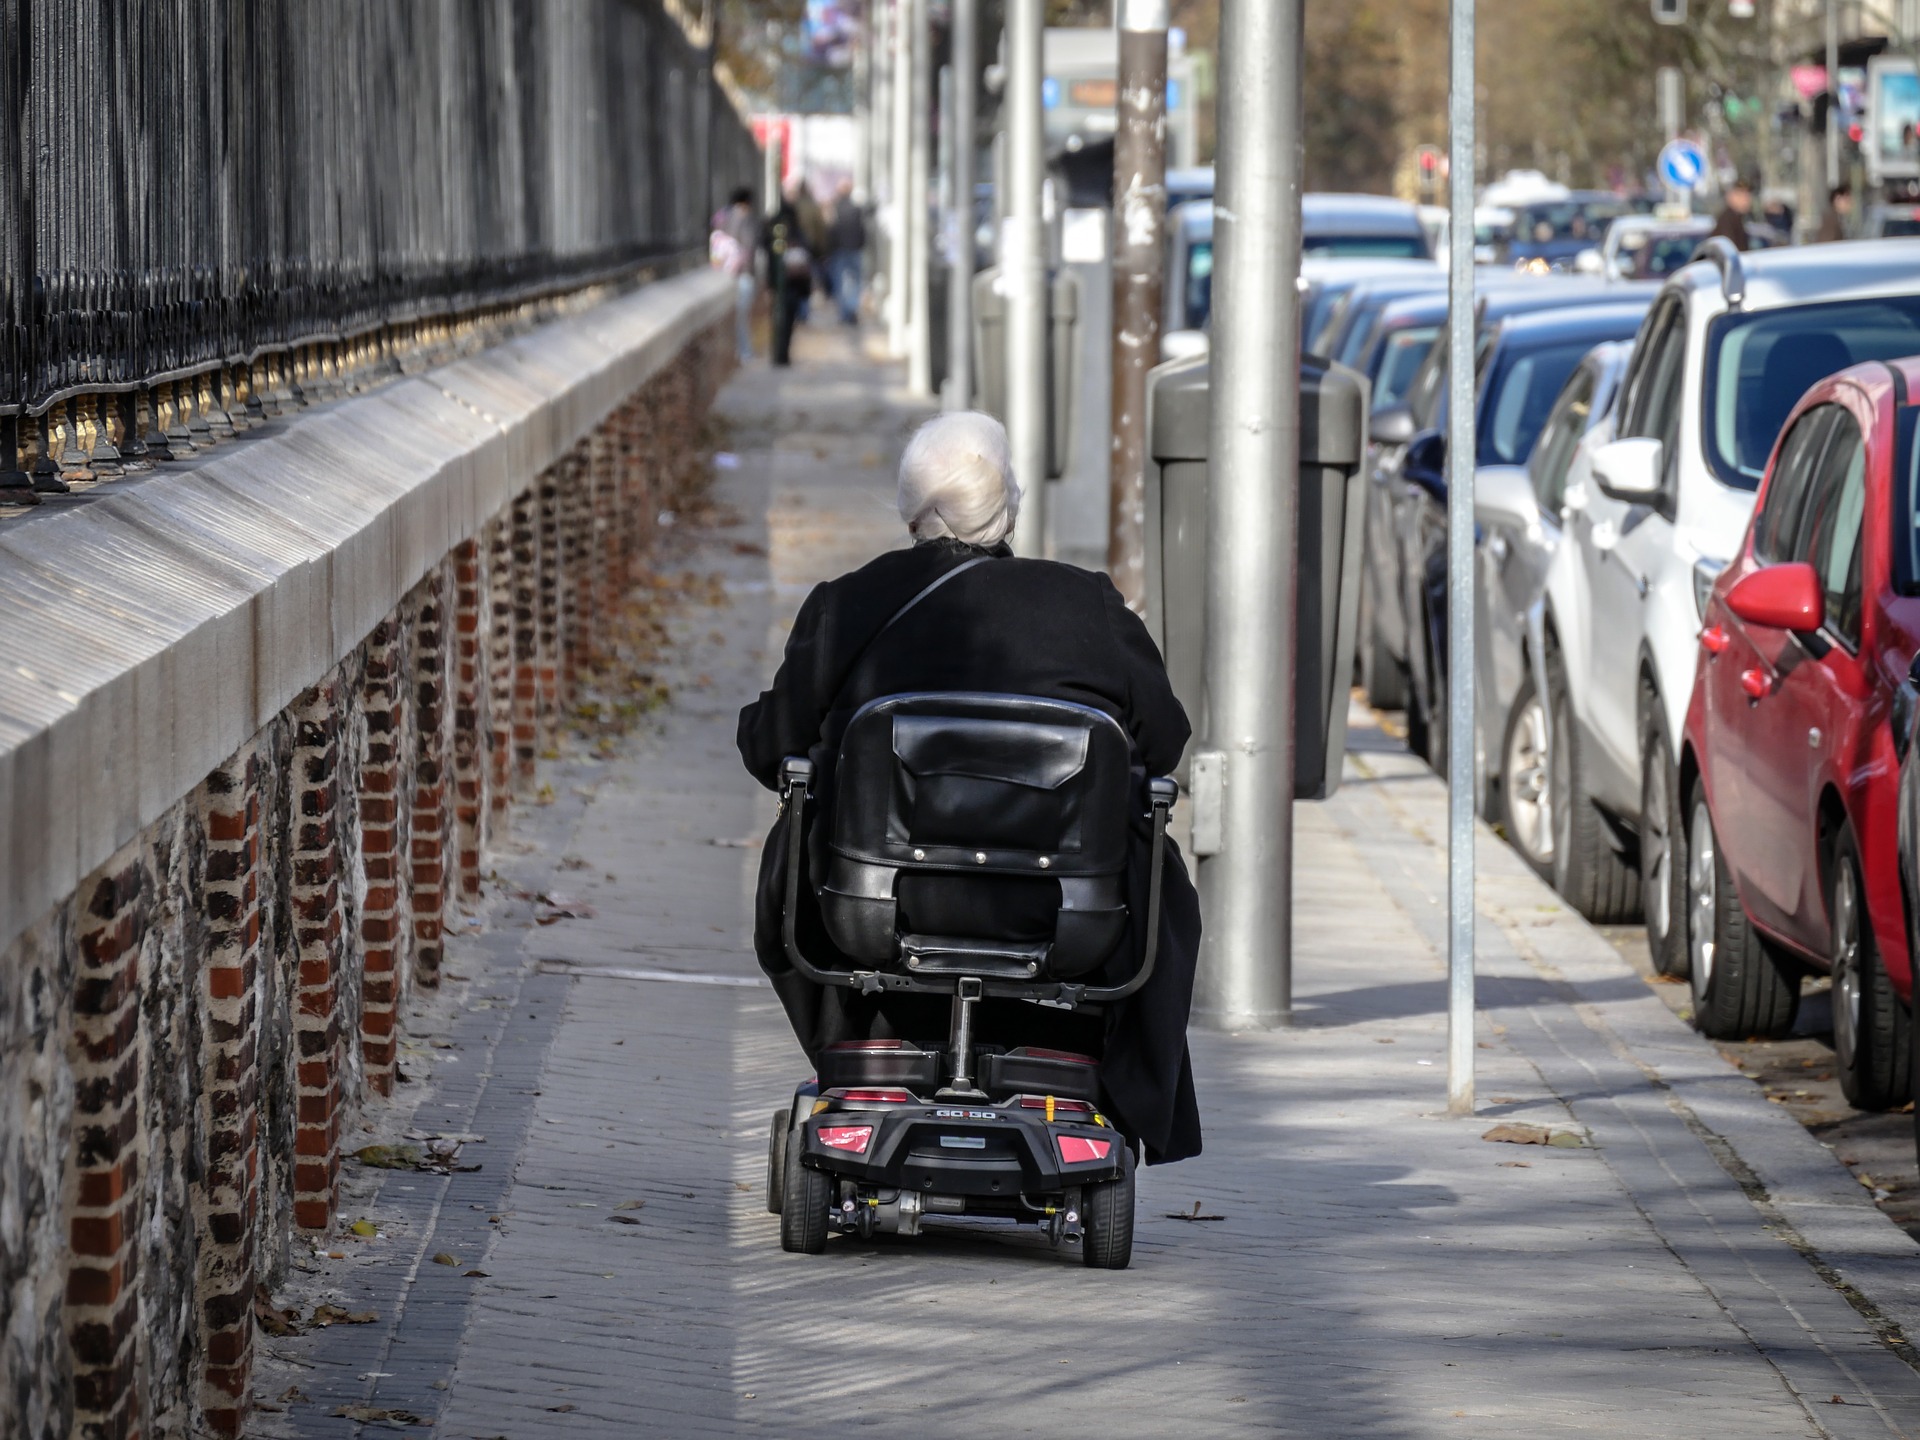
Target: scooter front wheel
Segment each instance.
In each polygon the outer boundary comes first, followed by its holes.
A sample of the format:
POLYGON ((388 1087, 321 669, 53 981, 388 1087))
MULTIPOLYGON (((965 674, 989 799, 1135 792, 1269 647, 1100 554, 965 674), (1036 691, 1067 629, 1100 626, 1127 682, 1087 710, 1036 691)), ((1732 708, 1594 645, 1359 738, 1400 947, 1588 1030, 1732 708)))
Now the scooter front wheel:
POLYGON ((819 1254, 824 1251, 829 1229, 829 1210, 834 1198, 835 1184, 828 1174, 804 1166, 799 1159, 799 1127, 790 1128, 784 1173, 781 1218, 781 1241, 783 1250, 792 1253, 819 1254))

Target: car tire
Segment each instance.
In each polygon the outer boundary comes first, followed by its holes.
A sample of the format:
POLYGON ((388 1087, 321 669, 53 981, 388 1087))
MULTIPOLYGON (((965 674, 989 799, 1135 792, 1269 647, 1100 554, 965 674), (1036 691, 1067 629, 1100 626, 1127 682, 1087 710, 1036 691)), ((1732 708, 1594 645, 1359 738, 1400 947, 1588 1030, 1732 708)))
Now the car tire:
POLYGON ((1554 802, 1551 780, 1551 724, 1547 704, 1538 694, 1530 674, 1524 678, 1509 715, 1502 743, 1499 774, 1500 818, 1509 844, 1542 878, 1552 881, 1554 802))
POLYGON ((1595 923, 1622 923, 1640 918, 1640 877, 1638 865, 1620 853, 1592 796, 1583 744, 1573 717, 1564 668, 1557 651, 1550 651, 1547 667, 1552 728, 1550 749, 1553 771, 1550 783, 1555 797, 1552 881, 1555 889, 1586 919, 1595 923))
POLYGON ((1135 1199, 1135 1162, 1131 1149, 1121 1148, 1121 1173, 1115 1179, 1086 1185, 1082 1194, 1082 1260, 1087 1267, 1119 1270, 1129 1267, 1133 1240, 1135 1199))
POLYGON ((1670 978, 1684 978, 1688 972, 1688 948, 1685 921, 1687 892, 1685 829, 1678 821, 1683 814, 1679 799, 1677 767, 1657 711, 1650 712, 1641 748, 1642 786, 1639 856, 1641 901, 1651 962, 1657 973, 1670 978))
POLYGON ((1380 711, 1405 711, 1408 701, 1406 677, 1402 665, 1389 652, 1379 634, 1370 602, 1363 607, 1360 625, 1360 680, 1370 705, 1380 711))
POLYGON ((1862 869, 1851 827, 1843 826, 1835 841, 1828 876, 1833 1028, 1836 1068, 1845 1099, 1858 1110, 1886 1110, 1904 1103, 1910 1094, 1909 1067, 1910 1028, 1907 1014, 1885 972, 1865 904, 1862 869))
POLYGON ((819 1254, 824 1251, 829 1229, 829 1211, 834 1199, 835 1185, 832 1177, 821 1171, 806 1167, 800 1160, 801 1127, 790 1128, 784 1172, 780 1227, 782 1249, 791 1253, 819 1254))
POLYGON ((1797 970, 1769 947, 1752 927, 1719 849, 1703 788, 1695 786, 1689 803, 1686 923, 1694 1025, 1713 1040, 1778 1039, 1790 1031, 1798 1006, 1800 986, 1797 970))
POLYGON ((774 1111, 769 1138, 766 1202, 769 1213, 780 1214, 782 1210, 785 1165, 788 1147, 788 1133, 792 1115, 787 1108, 774 1111))

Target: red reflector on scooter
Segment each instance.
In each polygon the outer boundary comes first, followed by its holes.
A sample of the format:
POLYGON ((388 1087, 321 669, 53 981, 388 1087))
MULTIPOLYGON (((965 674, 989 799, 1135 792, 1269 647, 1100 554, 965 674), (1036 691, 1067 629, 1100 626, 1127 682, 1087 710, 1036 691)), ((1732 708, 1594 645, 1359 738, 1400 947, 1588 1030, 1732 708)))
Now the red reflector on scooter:
POLYGON ((870 1126, 821 1126, 817 1133, 820 1142, 827 1147, 852 1153, 864 1153, 870 1143, 874 1128, 870 1126))
POLYGON ((1080 1053, 1035 1047, 1022 1047, 1010 1053, 1017 1057, 1067 1062, 1090 1066, 1095 1063, 1092 1058, 1080 1053))
POLYGON ((1106 1160, 1112 1147, 1112 1141, 1066 1135, 1056 1137, 1058 1147, 1063 1163, 1072 1164, 1106 1160))
POLYGON ((899 1089, 843 1088, 826 1091, 829 1097, 844 1101, 860 1103, 912 1103, 914 1098, 909 1092, 899 1089))
POLYGON ((831 1051, 889 1051, 903 1048, 903 1042, 896 1038, 834 1042, 825 1048, 831 1051))

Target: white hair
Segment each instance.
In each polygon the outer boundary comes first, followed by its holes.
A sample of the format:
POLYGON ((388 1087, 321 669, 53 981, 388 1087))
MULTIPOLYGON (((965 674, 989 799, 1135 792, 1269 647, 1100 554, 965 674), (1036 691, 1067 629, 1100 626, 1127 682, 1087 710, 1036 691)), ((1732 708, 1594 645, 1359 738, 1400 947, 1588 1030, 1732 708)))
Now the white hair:
POLYGON ((941 415, 920 426, 902 454, 898 478, 898 511, 915 539, 951 537, 970 545, 989 547, 1004 541, 1013 530, 1023 492, 1012 474, 1007 433, 1000 422, 988 414, 971 411, 941 415))

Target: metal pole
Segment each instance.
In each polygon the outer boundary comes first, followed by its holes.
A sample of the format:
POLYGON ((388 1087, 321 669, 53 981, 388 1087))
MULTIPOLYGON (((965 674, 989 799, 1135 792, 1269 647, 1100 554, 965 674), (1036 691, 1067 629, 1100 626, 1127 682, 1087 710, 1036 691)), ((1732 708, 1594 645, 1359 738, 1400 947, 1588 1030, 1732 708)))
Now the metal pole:
POLYGON ((1158 362, 1163 287, 1169 7, 1166 0, 1116 0, 1118 56, 1114 172, 1112 384, 1108 569, 1124 600, 1138 612, 1145 604, 1145 534, 1146 396, 1148 371, 1158 362))
POLYGON ((910 119, 911 162, 907 193, 907 290, 905 310, 908 328, 908 389, 918 395, 932 394, 932 332, 929 300, 931 131, 929 102, 933 94, 929 0, 907 0, 912 70, 912 109, 910 119))
MULTIPOLYGON (((1448 1105, 1453 1115, 1471 1115, 1474 1105, 1475 1015, 1474 750, 1474 624, 1475 316, 1472 246, 1452 245, 1449 262, 1447 504, 1448 538, 1447 734, 1448 832, 1448 1105)), ((1475 167, 1474 54, 1475 0, 1450 0, 1450 232, 1458 237, 1472 234, 1475 167)))
POLYGON ((869 7, 862 7, 853 59, 852 88, 856 134, 852 181, 856 204, 869 204, 873 179, 872 167, 874 143, 872 102, 876 71, 873 61, 875 18, 869 7))
POLYGON ((911 54, 911 0, 898 0, 893 12, 891 67, 892 110, 890 143, 891 181, 888 211, 888 353, 897 358, 905 356, 909 315, 909 245, 906 221, 911 179, 911 117, 914 105, 911 54))
POLYGON ((1044 0, 1006 0, 1007 67, 1006 85, 1008 200, 1002 247, 1002 282, 1005 288, 1007 419, 1013 472, 1024 494, 1012 543, 1021 556, 1038 557, 1044 553, 1048 458, 1047 285, 1042 198, 1044 175, 1042 111, 1044 0))
POLYGON ((1194 1005, 1196 1019, 1226 1029, 1273 1028, 1290 1019, 1297 537, 1301 414, 1299 386, 1303 0, 1222 0, 1220 14, 1218 200, 1216 205, 1205 651, 1208 769, 1220 778, 1214 797, 1221 817, 1220 850, 1198 861, 1206 924, 1194 1005))
POLYGON ((869 234, 869 258, 865 273, 872 278, 877 318, 890 318, 892 301, 891 278, 892 237, 890 231, 889 208, 892 198, 891 146, 893 73, 891 8, 881 0, 876 0, 871 9, 873 91, 869 127, 869 142, 872 152, 869 173, 874 190, 869 202, 874 221, 869 234))
POLYGON ((949 282, 947 409, 968 410, 972 402, 973 328, 972 283, 974 271, 974 200, 977 145, 977 93, 980 75, 978 55, 978 0, 953 0, 951 19, 951 135, 950 156, 951 196, 949 251, 952 266, 949 282))
POLYGON ((1825 0, 1825 54, 1826 80, 1829 99, 1825 140, 1827 183, 1829 191, 1840 184, 1840 101, 1838 47, 1839 41, 1838 0, 1825 0))

